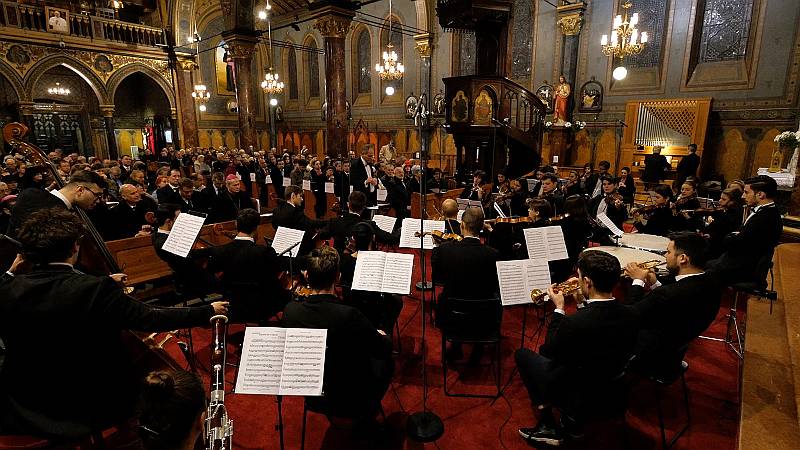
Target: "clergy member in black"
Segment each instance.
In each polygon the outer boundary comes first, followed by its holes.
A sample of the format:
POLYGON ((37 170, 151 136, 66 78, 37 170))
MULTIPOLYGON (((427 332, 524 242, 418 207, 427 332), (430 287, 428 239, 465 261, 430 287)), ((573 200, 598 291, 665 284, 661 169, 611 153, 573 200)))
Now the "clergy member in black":
POLYGON ((122 333, 129 329, 140 331, 164 331, 207 324, 213 314, 227 314, 227 302, 192 308, 154 308, 125 295, 118 283, 124 280, 124 273, 98 277, 81 273, 73 269, 79 250, 79 241, 85 230, 82 221, 72 213, 61 208, 49 208, 32 213, 19 230, 17 237, 22 244, 24 259, 34 265, 32 272, 4 277, 0 282, 0 336, 6 347, 5 361, 0 376, 0 434, 24 434, 42 436, 78 437, 101 431, 132 417, 141 377, 122 340, 122 333))
POLYGON ((279 272, 288 269, 288 261, 284 263, 285 258, 280 258, 272 247, 255 244, 255 237, 261 216, 253 209, 247 208, 240 211, 236 221, 238 233, 232 242, 219 246, 214 246, 192 251, 192 257, 208 257, 208 271, 212 273, 222 273, 221 279, 222 287, 231 302, 231 316, 233 320, 259 323, 264 322, 286 306, 290 295, 281 285, 278 279, 279 272))
MULTIPOLYGON (((212 199, 208 217, 206 223, 215 223, 235 220, 238 214, 241 209, 253 207, 253 201, 246 192, 241 189, 241 182, 236 175, 228 175, 225 181, 226 185, 219 195, 212 199)), ((178 205, 182 201, 178 198, 178 205)))
POLYGON ((565 434, 579 434, 581 419, 587 407, 604 404, 613 400, 618 392, 615 379, 622 374, 631 355, 638 329, 638 313, 632 307, 618 303, 611 294, 618 280, 621 269, 618 260, 612 255, 598 251, 582 252, 578 262, 578 285, 587 305, 568 317, 565 312, 565 294, 548 287, 548 294, 555 308, 547 333, 545 342, 536 353, 528 349, 519 349, 515 355, 516 363, 534 409, 540 412, 537 427, 519 429, 520 435, 527 441, 557 445, 563 442, 565 434), (553 405, 561 410, 561 422, 565 429, 557 426, 552 411, 553 405))
POLYGON ((322 403, 334 415, 344 415, 366 419, 373 418, 380 409, 381 400, 389 386, 394 368, 391 356, 392 343, 385 331, 376 329, 358 309, 341 303, 336 295, 335 284, 339 274, 339 256, 335 249, 324 247, 312 251, 306 265, 306 278, 311 291, 310 296, 292 301, 285 307, 282 323, 284 327, 327 329, 327 342, 323 388, 325 395, 321 397, 307 397, 306 402, 322 403))
POLYGON ((8 236, 15 237, 18 230, 31 213, 46 208, 56 207, 71 210, 76 206, 88 211, 94 208, 102 198, 104 192, 100 186, 106 186, 105 180, 99 175, 90 171, 76 171, 70 178, 70 182, 60 189, 47 192, 40 189, 26 189, 21 193, 13 210, 9 223, 8 236))
POLYGON ((766 273, 757 274, 755 270, 758 262, 772 257, 773 252, 779 241, 783 230, 782 219, 779 209, 774 203, 774 199, 777 194, 777 182, 766 174, 746 179, 743 197, 746 204, 750 207, 751 213, 745 220, 739 232, 729 234, 723 241, 723 254, 717 259, 709 262, 708 270, 719 273, 725 283, 732 283, 752 281, 760 284, 765 283, 765 279, 754 279, 766 273))
POLYGON ((635 367, 655 376, 675 370, 686 346, 704 331, 715 319, 719 310, 721 297, 721 287, 714 277, 704 272, 708 245, 703 235, 691 232, 680 232, 669 235, 666 257, 667 268, 676 281, 662 285, 655 277, 654 272, 642 269, 634 263, 627 264, 625 271, 634 280, 625 300, 641 314, 641 330, 637 339, 635 367), (645 288, 646 284, 651 287, 648 293, 645 288))
POLYGON ((304 195, 302 190, 299 186, 292 185, 285 187, 285 201, 279 202, 278 206, 274 209, 271 224, 277 232, 278 227, 286 227, 305 231, 300 250, 301 255, 307 254, 312 248, 314 239, 315 231, 325 226, 327 222, 322 220, 311 219, 305 215, 303 207, 304 195))

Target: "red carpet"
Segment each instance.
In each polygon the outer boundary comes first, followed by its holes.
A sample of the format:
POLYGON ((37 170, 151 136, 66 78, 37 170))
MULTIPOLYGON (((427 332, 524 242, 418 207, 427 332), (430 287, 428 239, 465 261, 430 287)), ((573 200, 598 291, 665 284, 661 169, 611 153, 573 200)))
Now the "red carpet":
MULTIPOLYGON (((441 337, 437 329, 427 326, 428 407, 444 420, 445 435, 435 443, 423 445, 406 439, 403 432, 406 415, 421 410, 422 381, 420 348, 421 322, 419 291, 412 288, 412 297, 405 297, 405 305, 399 320, 402 350, 396 358, 396 370, 392 386, 382 401, 389 427, 379 440, 360 440, 340 424, 332 426, 324 416, 309 412, 306 441, 307 449, 354 449, 358 448, 395 449, 437 448, 444 449, 523 449, 531 447, 517 434, 518 427, 533 426, 536 420, 526 391, 516 373, 499 400, 446 397, 442 389, 441 337)), ((739 415, 738 394, 738 358, 720 342, 697 340, 691 346, 686 358, 689 368, 686 376, 690 394, 692 426, 673 449, 730 450, 735 449, 739 415)), ((276 402, 273 396, 231 394, 226 397, 226 404, 234 424, 234 447, 238 449, 279 449, 276 402)), ((634 385, 626 418, 629 449, 654 449, 661 446, 653 386, 643 381, 634 385)), ((450 391, 493 393, 494 380, 490 367, 457 367, 448 370, 450 391)), ((502 382, 507 383, 514 367, 513 352, 520 346, 522 307, 505 308, 503 323, 502 362, 502 382)), ((588 427, 585 439, 562 447, 578 449, 624 449, 620 423, 606 422, 588 427)), ((303 398, 284 398, 285 449, 300 449, 303 398)), ((679 381, 666 391, 664 404, 668 436, 685 420, 681 406, 681 391, 679 381)), ((207 379, 210 356, 209 348, 210 334, 208 329, 194 329, 194 344, 202 375, 207 379)), ((537 348, 544 338, 543 333, 535 333, 539 323, 532 307, 529 311, 525 344, 529 348, 537 348)), ((237 362, 238 356, 235 343, 241 342, 244 326, 232 325, 229 331, 229 362, 237 362)), ((721 337, 725 329, 726 306, 706 335, 721 337)), ((178 361, 185 362, 173 338, 165 347, 178 361)), ((230 367, 227 374, 231 389, 234 381, 235 368, 230 367)), ((415 281, 419 280, 419 265, 415 264, 415 281)), ((490 362, 488 350, 483 361, 490 362)))

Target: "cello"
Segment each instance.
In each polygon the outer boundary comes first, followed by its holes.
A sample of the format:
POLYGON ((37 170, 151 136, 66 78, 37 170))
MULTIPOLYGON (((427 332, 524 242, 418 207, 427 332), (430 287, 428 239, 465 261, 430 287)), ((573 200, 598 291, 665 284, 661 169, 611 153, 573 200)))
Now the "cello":
MULTIPOLYGON (((86 212, 77 207, 73 210, 81 219, 87 232, 81 243, 80 265, 88 272, 97 275, 105 275, 123 272, 106 245, 102 237, 89 218, 86 212)), ((177 369, 183 368, 165 352, 161 346, 168 338, 158 343, 147 333, 139 334, 128 331, 123 333, 122 339, 128 348, 130 355, 136 366, 144 370, 177 369)), ((22 153, 31 165, 45 168, 51 175, 58 189, 63 188, 66 184, 54 164, 40 148, 23 140, 30 130, 26 125, 15 122, 7 124, 3 127, 3 136, 6 142, 16 151, 22 153)), ((133 288, 126 288, 126 294, 131 292, 133 288)))

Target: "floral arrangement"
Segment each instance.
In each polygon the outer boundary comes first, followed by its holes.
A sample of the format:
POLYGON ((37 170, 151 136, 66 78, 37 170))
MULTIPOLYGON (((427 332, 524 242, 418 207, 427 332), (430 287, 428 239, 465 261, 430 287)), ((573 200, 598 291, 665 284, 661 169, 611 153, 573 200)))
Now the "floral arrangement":
POLYGON ((796 132, 786 131, 781 133, 774 138, 774 142, 778 143, 780 146, 794 149, 800 145, 800 131, 796 132))
MULTIPOLYGON (((571 129, 576 132, 581 130, 586 127, 586 122, 579 121, 575 121, 574 123, 569 122, 565 122, 561 125, 565 128, 571 129)), ((546 121, 544 125, 545 129, 549 130, 553 127, 554 123, 550 121, 546 121)))

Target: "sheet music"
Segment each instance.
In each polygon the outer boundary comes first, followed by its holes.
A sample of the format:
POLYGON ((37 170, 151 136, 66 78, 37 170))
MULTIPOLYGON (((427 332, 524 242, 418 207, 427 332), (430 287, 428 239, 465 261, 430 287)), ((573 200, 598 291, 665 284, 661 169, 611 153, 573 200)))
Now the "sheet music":
POLYGON ((504 306, 531 303, 532 301, 530 294, 533 289, 546 289, 551 283, 549 267, 545 260, 529 260, 500 261, 496 262, 501 302, 504 306))
MULTIPOLYGON (((279 254, 280 254, 296 243, 302 241, 305 231, 279 226, 274 236, 272 243, 272 248, 279 254)), ((300 245, 298 245, 286 256, 291 255, 291 257, 297 257, 299 251, 300 245)))
POLYGON ((475 207, 482 208, 482 203, 478 200, 459 199, 461 198, 457 199, 456 199, 458 206, 460 210, 463 210, 469 207, 475 207))
POLYGON ((552 261, 564 259, 568 259, 568 255, 562 230, 560 226, 550 226, 546 227, 527 228, 523 230, 529 259, 542 259, 546 261, 552 261))
POLYGON ((394 253, 389 253, 378 251, 359 251, 354 274, 352 289, 358 290, 408 295, 410 290, 414 258, 414 254, 394 253))
POLYGON ((256 181, 256 173, 252 172, 249 175, 251 183, 256 181))
POLYGON ((182 257, 187 257, 205 221, 205 217, 187 213, 179 214, 163 246, 164 250, 182 257))
POLYGON ((372 219, 380 229, 386 232, 391 234, 393 232, 397 219, 396 217, 387 216, 378 214, 375 214, 372 219))
POLYGON ((326 329, 287 328, 286 332, 285 347, 280 384, 280 395, 315 396, 322 395, 325 356, 327 333, 326 329))
POLYGON ((302 183, 302 189, 306 191, 310 191, 311 189, 311 181, 309 180, 303 180, 302 183))
POLYGON ((283 177, 282 185, 283 187, 287 187, 291 185, 291 178, 289 177, 283 177))
POLYGON ((597 219, 610 231, 611 231, 613 235, 620 237, 625 233, 617 227, 605 213, 601 213, 597 215, 597 219))
POLYGON ((273 184, 272 179, 270 175, 266 175, 265 178, 265 183, 263 184, 273 184))
POLYGON ((459 222, 462 221, 463 215, 465 210, 459 210, 457 214, 457 219, 459 222))
MULTIPOLYGON (((400 247, 405 248, 419 248, 419 237, 414 236, 415 233, 420 231, 420 220, 412 218, 405 218, 402 223, 400 243, 400 247)), ((445 225, 444 221, 424 220, 422 225, 423 227, 423 231, 429 232, 434 230, 445 231, 445 225)), ((430 235, 426 235, 423 240, 423 249, 433 249, 434 247, 433 241, 430 235)))
POLYGON ((388 194, 388 190, 384 189, 377 189, 377 201, 382 202, 387 200, 388 194))
POLYGON ((327 193, 334 194, 334 183, 332 182, 325 182, 324 187, 324 192, 327 193))
POLYGON ((236 392, 242 394, 283 395, 321 395, 324 375, 324 367, 327 333, 326 329, 281 328, 272 327, 246 327, 238 378, 236 382, 236 392))
POLYGON ((385 252, 377 251, 359 251, 356 263, 351 289, 367 291, 381 292, 386 254, 385 252))

